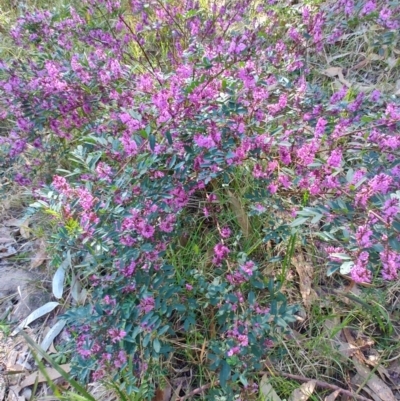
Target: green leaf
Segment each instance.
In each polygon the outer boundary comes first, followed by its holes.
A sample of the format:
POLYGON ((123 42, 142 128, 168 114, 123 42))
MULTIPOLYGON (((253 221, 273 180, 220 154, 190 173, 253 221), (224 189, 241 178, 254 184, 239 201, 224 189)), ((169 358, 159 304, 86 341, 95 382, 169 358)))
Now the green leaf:
POLYGON ((148 345, 150 341, 151 337, 151 333, 150 333, 146 334, 146 335, 143 340, 143 346, 145 349, 148 345))
POLYGON ((277 317, 276 320, 276 324, 282 327, 283 328, 287 328, 288 325, 287 324, 285 320, 280 317, 277 317))
POLYGON ((158 338, 155 338, 153 342, 153 347, 154 349, 157 354, 160 353, 161 346, 160 342, 158 338))
POLYGON ((333 265, 332 265, 328 268, 327 273, 327 275, 328 277, 332 275, 340 269, 340 266, 337 264, 333 265))
POLYGON ((340 253, 332 253, 331 256, 332 256, 339 259, 346 260, 351 260, 352 258, 346 254, 340 253))
POLYGON ((308 219, 308 217, 300 217, 296 219, 291 223, 290 222, 290 226, 293 227, 299 226, 305 223, 308 219))
POLYGON ((222 361, 222 365, 219 377, 221 387, 223 388, 226 387, 227 381, 230 379, 231 369, 230 365, 225 361, 222 361))
POLYGON ((322 214, 318 214, 311 220, 311 224, 315 224, 321 220, 323 216, 322 214))
POLYGON ((340 273, 345 275, 346 274, 350 273, 351 270, 354 265, 354 262, 352 261, 345 261, 345 262, 341 264, 340 269, 340 273))
POLYGON ((149 137, 149 142, 150 148, 153 152, 155 148, 155 136, 152 134, 150 134, 149 137))

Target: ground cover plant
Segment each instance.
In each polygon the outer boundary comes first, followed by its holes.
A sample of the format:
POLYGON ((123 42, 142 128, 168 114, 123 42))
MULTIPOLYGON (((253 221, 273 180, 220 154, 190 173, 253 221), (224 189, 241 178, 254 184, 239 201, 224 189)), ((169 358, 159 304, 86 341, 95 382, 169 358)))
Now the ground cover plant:
MULTIPOLYGON (((3 164, 19 163, 13 180, 32 191, 35 201, 29 211, 51 215, 55 298, 62 299, 65 275, 80 283, 89 294, 86 303, 78 299, 63 315, 70 338, 65 350, 73 364, 72 374, 84 383, 92 380, 112 382, 121 396, 153 398, 156 385, 163 385, 171 369, 195 368, 194 382, 206 399, 250 399, 258 395, 258 377, 270 360, 277 365, 293 355, 286 341, 305 309, 289 297, 294 285, 290 277, 292 266, 305 264, 303 253, 313 254, 311 261, 320 267, 316 276, 311 265, 309 281, 327 274, 333 294, 338 288, 339 273, 353 285, 366 286, 372 303, 347 294, 370 312, 369 322, 378 327, 380 335, 388 342, 395 328, 387 323, 373 289, 396 284, 400 262, 400 134, 400 106, 396 87, 384 90, 349 83, 340 67, 325 68, 323 77, 315 66, 358 30, 374 27, 369 51, 383 58, 395 57, 399 38, 400 5, 396 2, 350 1, 290 4, 244 0, 231 2, 89 0, 54 10, 31 10, 19 18, 8 34, 22 56, 4 57, 0 65, 1 116, 8 130, 1 138, 3 164)), ((327 328, 319 323, 309 326, 313 343, 301 345, 311 353, 316 343, 323 349, 326 339, 318 337, 327 328)), ((324 310, 305 294, 303 307, 325 316, 320 323, 335 315, 334 311, 324 310)), ((399 75, 399 63, 395 59, 386 71, 388 77, 399 75)), ((364 312, 360 308, 351 321, 364 312)), ((331 375, 341 377, 340 368, 331 375)))

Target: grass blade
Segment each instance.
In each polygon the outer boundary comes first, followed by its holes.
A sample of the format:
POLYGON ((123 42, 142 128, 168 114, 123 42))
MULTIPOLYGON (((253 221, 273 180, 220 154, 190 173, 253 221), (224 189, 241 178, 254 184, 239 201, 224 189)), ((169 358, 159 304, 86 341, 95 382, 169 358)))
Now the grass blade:
POLYGON ((23 331, 20 332, 20 333, 31 347, 49 363, 50 363, 53 368, 58 371, 63 378, 78 392, 82 394, 88 401, 96 401, 94 397, 90 395, 84 387, 76 381, 70 377, 68 373, 61 368, 50 356, 23 331))

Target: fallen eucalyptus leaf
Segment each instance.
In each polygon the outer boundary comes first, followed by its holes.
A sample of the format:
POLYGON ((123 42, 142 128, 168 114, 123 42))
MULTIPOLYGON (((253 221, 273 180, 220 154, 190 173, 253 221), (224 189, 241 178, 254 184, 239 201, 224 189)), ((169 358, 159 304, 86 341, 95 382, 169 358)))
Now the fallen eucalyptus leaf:
POLYGON ((38 246, 39 248, 36 253, 31 262, 30 268, 33 269, 38 267, 43 264, 43 263, 47 258, 46 245, 45 241, 41 240, 38 246))
POLYGON ((271 384, 269 379, 267 375, 263 375, 259 386, 263 401, 282 401, 280 397, 279 397, 274 389, 271 384))
MULTIPOLYGON (((50 346, 55 338, 61 331, 64 327, 67 321, 63 320, 59 320, 48 332, 40 345, 41 348, 45 351, 47 351, 50 346)), ((39 360, 41 360, 42 359, 42 355, 38 355, 39 360)))
POLYGON ((335 401, 339 394, 340 394, 340 390, 337 390, 335 391, 329 395, 330 396, 325 397, 324 401, 335 401))
POLYGON ((21 322, 11 334, 13 336, 17 334, 24 328, 37 319, 41 317, 55 309, 59 304, 58 302, 49 302, 34 311, 26 318, 21 322))
POLYGON ((17 251, 13 246, 9 245, 2 245, 4 246, 0 246, 0 259, 2 259, 16 254, 17 252, 17 251))
POLYGON ((362 365, 353 358, 354 365, 356 369, 358 374, 365 380, 367 380, 366 385, 378 396, 384 401, 397 401, 393 394, 392 390, 375 374, 370 371, 367 367, 362 365))
POLYGON ((62 298, 64 286, 64 282, 65 276, 66 271, 71 264, 71 259, 70 252, 68 252, 66 257, 62 263, 61 263, 53 277, 52 286, 53 295, 58 299, 62 298))
MULTIPOLYGON (((46 377, 40 372, 35 372, 30 375, 26 377, 20 386, 23 387, 21 388, 30 386, 34 384, 37 379, 39 383, 47 381, 46 377)), ((52 368, 46 368, 46 372, 50 379, 54 380, 62 376, 56 369, 52 368)), ((60 365, 60 368, 67 372, 68 373, 71 369, 71 368, 70 364, 66 364, 64 365, 60 365)))
POLYGON ((245 210, 238 199, 237 199, 231 191, 228 191, 228 199, 231 206, 233 212, 245 238, 249 237, 250 233, 250 224, 248 216, 245 210))
POLYGON ((289 401, 307 401, 314 391, 314 390, 316 386, 316 382, 315 380, 311 380, 308 382, 304 383, 298 388, 293 391, 288 400, 289 401))

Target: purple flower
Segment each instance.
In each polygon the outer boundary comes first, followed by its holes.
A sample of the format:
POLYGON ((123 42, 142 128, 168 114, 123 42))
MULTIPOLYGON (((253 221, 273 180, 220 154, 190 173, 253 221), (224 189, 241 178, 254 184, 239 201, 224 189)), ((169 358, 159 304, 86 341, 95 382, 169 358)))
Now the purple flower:
POLYGON ((117 329, 113 328, 108 330, 108 333, 110 336, 112 344, 120 341, 126 336, 126 332, 125 331, 121 329, 117 329))
POLYGON ((141 312, 148 313, 154 309, 155 307, 155 302, 154 298, 150 296, 146 296, 140 301, 139 310, 140 308, 141 312))
POLYGON ((96 168, 96 171, 99 177, 107 181, 107 182, 111 182, 111 178, 110 177, 112 173, 112 170, 110 166, 103 162, 99 162, 96 168))
POLYGON ((361 14, 362 16, 371 14, 376 8, 376 4, 374 1, 370 0, 364 5, 364 6, 362 10, 361 9, 361 14))
POLYGON ((214 248, 214 254, 213 263, 217 265, 220 265, 225 258, 226 258, 230 251, 229 248, 222 243, 218 243, 214 248))
POLYGON ((389 176, 383 173, 381 173, 370 180, 369 185, 369 186, 373 192, 374 193, 380 193, 385 194, 387 193, 392 182, 392 177, 389 176))
POLYGON ((318 139, 319 139, 323 136, 327 122, 325 119, 321 118, 319 118, 317 122, 316 127, 314 133, 314 137, 318 139))
POLYGON ((225 239, 230 237, 231 235, 231 231, 229 227, 226 226, 221 228, 221 234, 220 232, 221 237, 225 239))
POLYGON ((384 7, 380 12, 379 16, 382 21, 386 21, 391 17, 392 13, 390 9, 386 7, 384 7))
POLYGON ((252 276, 253 274, 254 269, 255 265, 254 262, 250 261, 247 261, 245 264, 240 266, 240 269, 244 272, 249 276, 252 276))
POLYGON ((127 361, 127 356, 125 352, 126 351, 119 351, 116 358, 115 358, 114 362, 114 366, 117 368, 119 368, 123 366, 127 361))
POLYGON ((79 199, 79 202, 84 210, 86 211, 90 210, 93 206, 94 204, 94 200, 95 200, 91 193, 85 188, 78 188, 76 191, 78 195, 79 199))
POLYGON ((362 251, 364 252, 361 252, 356 261, 350 273, 352 279, 357 283, 370 283, 372 278, 372 273, 371 271, 367 269, 368 264, 369 256, 368 252, 362 251))
POLYGON ((356 239, 359 245, 360 246, 364 248, 372 247, 372 243, 370 239, 373 233, 367 226, 361 226, 357 229, 356 238, 356 239))
POLYGON ((336 167, 336 168, 340 167, 342 159, 342 153, 341 149, 334 149, 329 157, 327 161, 327 164, 332 167, 336 167))
POLYGON ((145 238, 152 238, 155 232, 155 228, 149 224, 143 224, 139 227, 140 229, 140 234, 145 238))
POLYGON ((382 277, 387 280, 394 280, 398 278, 398 271, 400 268, 400 254, 388 249, 387 249, 380 253, 380 257, 382 264, 382 277))
POLYGON ((383 208, 383 213, 384 217, 389 224, 393 222, 394 217, 400 212, 400 203, 399 199, 395 198, 392 198, 385 201, 383 208))
POLYGON ((381 94, 379 90, 375 90, 371 93, 370 98, 370 100, 373 102, 378 102, 381 96, 381 94))

